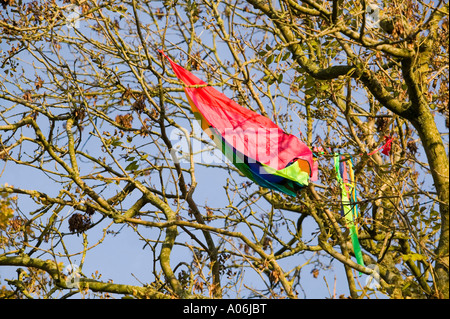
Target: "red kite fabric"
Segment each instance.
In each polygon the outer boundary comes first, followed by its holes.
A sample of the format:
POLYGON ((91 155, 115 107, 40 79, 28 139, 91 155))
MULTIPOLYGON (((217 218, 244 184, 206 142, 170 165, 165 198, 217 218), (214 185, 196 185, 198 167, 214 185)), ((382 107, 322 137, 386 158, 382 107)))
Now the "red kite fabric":
POLYGON ((317 176, 317 170, 311 150, 295 136, 286 133, 268 118, 241 106, 188 71, 174 62, 161 51, 160 51, 169 61, 176 76, 185 85, 184 89, 193 111, 201 121, 201 126, 216 143, 233 163, 239 169, 248 177, 262 186, 282 191, 290 195, 295 196, 298 190, 306 186, 310 179, 314 180, 317 176))

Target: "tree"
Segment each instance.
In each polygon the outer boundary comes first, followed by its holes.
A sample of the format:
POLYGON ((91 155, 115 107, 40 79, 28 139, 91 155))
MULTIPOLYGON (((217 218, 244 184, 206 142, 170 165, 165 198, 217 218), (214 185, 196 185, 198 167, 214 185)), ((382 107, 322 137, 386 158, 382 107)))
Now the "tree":
POLYGON ((0 293, 3 298, 64 298, 80 293, 104 298, 114 294, 144 298, 308 297, 304 273, 311 269, 310 277, 337 267, 345 269, 345 280, 350 298, 369 298, 379 291, 391 298, 448 298, 448 206, 449 202, 448 125, 448 4, 441 1, 428 2, 419 0, 372 2, 295 0, 263 1, 100 1, 4 1, 1 14, 0 157, 3 163, 0 221, 0 266, 15 266, 17 278, 6 278, 0 293), (295 198, 265 189, 248 181, 215 151, 209 139, 201 133, 183 93, 183 88, 159 53, 160 48, 173 59, 244 106, 271 118, 288 132, 297 135, 312 148, 316 147, 320 178, 295 198), (150 256, 151 281, 142 284, 116 283, 101 278, 103 264, 90 276, 83 273, 98 248, 111 236, 117 236, 135 246, 143 246, 142 253, 150 256), (341 197, 331 157, 337 152, 355 159, 355 174, 360 212, 359 233, 366 266, 357 265, 341 211, 341 197), (378 278, 379 288, 360 283, 358 273, 378 278), (394 139, 390 153, 371 152, 384 144, 386 136, 394 139), (26 181, 13 178, 19 170, 30 176, 26 181))

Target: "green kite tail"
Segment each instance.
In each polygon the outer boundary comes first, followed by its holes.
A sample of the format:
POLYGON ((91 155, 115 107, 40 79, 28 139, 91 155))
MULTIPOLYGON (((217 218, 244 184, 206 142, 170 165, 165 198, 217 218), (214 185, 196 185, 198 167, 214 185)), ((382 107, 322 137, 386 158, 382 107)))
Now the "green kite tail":
POLYGON ((352 243, 355 256, 359 265, 364 266, 363 256, 362 253, 360 244, 358 239, 357 230, 355 225, 354 225, 350 228, 350 232, 352 243))

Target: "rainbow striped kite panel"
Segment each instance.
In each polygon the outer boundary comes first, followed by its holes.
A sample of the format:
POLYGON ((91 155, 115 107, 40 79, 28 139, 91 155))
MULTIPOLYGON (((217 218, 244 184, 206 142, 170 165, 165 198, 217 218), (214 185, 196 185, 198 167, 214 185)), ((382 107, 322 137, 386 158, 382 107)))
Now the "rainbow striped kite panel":
POLYGON ((294 135, 287 134, 268 118, 241 106, 188 71, 174 62, 166 55, 160 51, 169 61, 175 74, 184 85, 184 90, 194 114, 200 122, 202 128, 231 162, 247 177, 261 186, 282 192, 295 197, 302 188, 307 186, 310 180, 315 180, 317 176, 317 167, 310 149, 294 135))

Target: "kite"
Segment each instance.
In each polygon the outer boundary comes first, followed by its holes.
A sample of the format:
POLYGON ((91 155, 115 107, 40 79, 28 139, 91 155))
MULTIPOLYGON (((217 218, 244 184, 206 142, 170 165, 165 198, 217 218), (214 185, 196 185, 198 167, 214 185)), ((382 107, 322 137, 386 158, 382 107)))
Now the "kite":
POLYGON ((169 61, 176 76, 184 85, 184 90, 195 117, 198 119, 202 128, 227 158, 249 179, 263 187, 279 191, 295 197, 299 191, 317 178, 317 165, 314 161, 312 152, 307 145, 300 141, 296 136, 286 133, 268 118, 241 106, 173 61, 164 52, 158 51, 169 61))
POLYGON ((357 200, 355 178, 353 168, 352 158, 347 159, 343 156, 339 154, 334 154, 334 160, 335 168, 338 182, 341 189, 342 205, 342 209, 347 228, 349 229, 354 253, 358 264, 364 267, 364 263, 360 245, 358 238, 358 234, 356 224, 356 220, 359 215, 357 204, 357 200))

